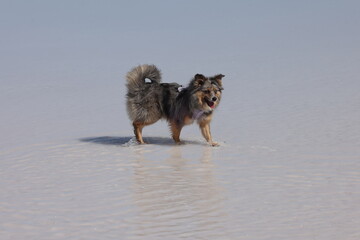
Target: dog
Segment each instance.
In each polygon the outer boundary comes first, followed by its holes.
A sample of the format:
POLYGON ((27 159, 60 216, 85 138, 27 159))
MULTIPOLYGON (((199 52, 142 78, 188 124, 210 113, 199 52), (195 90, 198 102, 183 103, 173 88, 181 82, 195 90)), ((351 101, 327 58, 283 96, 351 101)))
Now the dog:
POLYGON ((165 119, 168 121, 172 137, 176 144, 180 144, 180 133, 183 127, 196 121, 200 128, 202 134, 206 141, 212 146, 218 146, 219 144, 213 141, 210 130, 210 124, 214 111, 218 106, 220 102, 223 88, 222 83, 222 78, 226 75, 220 74, 210 77, 206 77, 201 74, 196 74, 185 89, 177 83, 161 83, 161 71, 154 65, 143 64, 133 68, 126 76, 127 84, 127 109, 128 115, 132 123, 136 140, 141 144, 145 143, 142 136, 142 129, 146 126, 154 123, 161 119, 165 119))

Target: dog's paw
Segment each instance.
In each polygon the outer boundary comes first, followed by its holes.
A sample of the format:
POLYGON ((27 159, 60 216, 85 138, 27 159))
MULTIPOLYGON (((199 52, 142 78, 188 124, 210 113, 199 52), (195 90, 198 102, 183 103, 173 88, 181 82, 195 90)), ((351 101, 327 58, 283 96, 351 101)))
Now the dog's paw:
POLYGON ((210 144, 209 142, 210 146, 216 147, 220 146, 220 144, 216 142, 210 142, 210 144))

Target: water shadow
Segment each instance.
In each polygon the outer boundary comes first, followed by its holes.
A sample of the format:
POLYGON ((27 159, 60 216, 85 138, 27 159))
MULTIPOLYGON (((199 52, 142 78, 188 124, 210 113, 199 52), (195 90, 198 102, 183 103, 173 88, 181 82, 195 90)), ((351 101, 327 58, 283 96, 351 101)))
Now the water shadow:
MULTIPOLYGON (((82 142, 88 142, 97 144, 108 145, 127 146, 138 145, 136 142, 135 138, 132 136, 123 136, 125 137, 117 136, 102 136, 98 137, 90 137, 78 139, 82 142)), ((172 146, 176 145, 174 142, 172 138, 160 137, 144 137, 144 141, 149 144, 162 145, 167 145, 172 146)), ((200 141, 185 140, 182 142, 186 144, 201 145, 206 145, 206 144, 200 141)))

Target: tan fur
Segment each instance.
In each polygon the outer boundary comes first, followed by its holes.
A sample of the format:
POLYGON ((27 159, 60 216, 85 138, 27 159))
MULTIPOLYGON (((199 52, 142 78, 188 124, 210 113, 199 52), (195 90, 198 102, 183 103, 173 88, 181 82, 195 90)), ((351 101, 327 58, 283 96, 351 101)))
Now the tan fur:
POLYGON ((182 129, 183 128, 174 122, 171 122, 170 124, 170 128, 173 140, 175 141, 175 143, 179 144, 181 142, 180 139, 180 134, 182 129))
POLYGON ((217 146, 219 145, 218 143, 213 141, 212 138, 210 130, 210 124, 212 117, 213 116, 209 116, 199 121, 199 125, 201 132, 203 136, 209 144, 213 146, 217 146))
POLYGON ((203 107, 205 105, 203 104, 207 104, 204 102, 204 97, 205 97, 203 93, 201 92, 197 92, 196 95, 199 105, 203 107))
POLYGON ((194 119, 188 116, 186 116, 183 121, 184 123, 184 125, 189 125, 193 123, 194 121, 194 119))

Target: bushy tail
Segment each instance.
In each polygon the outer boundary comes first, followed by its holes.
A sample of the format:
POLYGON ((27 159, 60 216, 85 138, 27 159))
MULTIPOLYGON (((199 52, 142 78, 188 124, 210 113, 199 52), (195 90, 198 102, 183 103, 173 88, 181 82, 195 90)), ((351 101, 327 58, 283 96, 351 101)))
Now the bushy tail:
POLYGON ((153 82, 161 83, 161 73, 159 69, 154 65, 150 65, 144 64, 145 65, 140 65, 134 68, 129 72, 127 73, 126 78, 127 82, 127 86, 129 90, 133 90, 139 88, 141 88, 145 83, 145 79, 149 79, 153 82))

